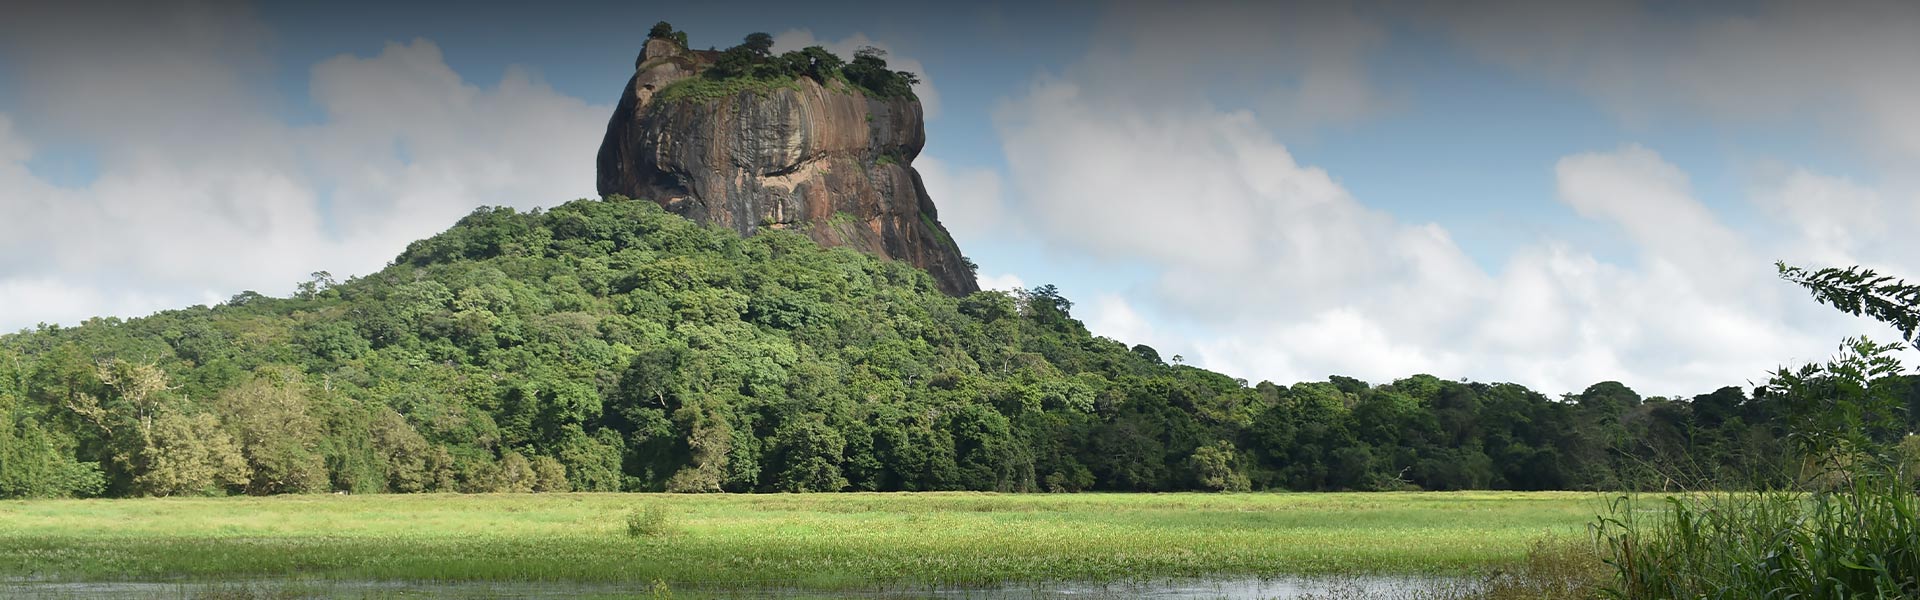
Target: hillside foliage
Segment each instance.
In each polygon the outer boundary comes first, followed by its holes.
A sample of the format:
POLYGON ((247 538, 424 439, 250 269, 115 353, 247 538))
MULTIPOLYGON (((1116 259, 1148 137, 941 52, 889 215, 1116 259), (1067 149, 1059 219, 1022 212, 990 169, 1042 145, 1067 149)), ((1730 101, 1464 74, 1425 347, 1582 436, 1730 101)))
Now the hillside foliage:
MULTIPOLYGON (((479 209, 442 234, 413 243, 384 270, 341 282, 321 272, 286 299, 245 292, 217 306, 196 306, 129 320, 100 318, 71 327, 48 326, 0 337, 0 497, 406 492, 975 490, 1058 491, 1660 488, 1681 472, 1741 486, 1791 479, 1800 467, 1783 418, 1802 409, 1789 392, 1763 386, 1754 397, 1733 386, 1688 399, 1646 398, 1613 381, 1556 399, 1514 384, 1459 382, 1420 374, 1378 386, 1347 377, 1288 385, 1248 382, 1164 359, 1153 349, 1091 335, 1054 287, 947 297, 922 270, 842 249, 822 249, 797 232, 767 231, 747 239, 666 213, 652 202, 617 199, 574 201, 548 210, 479 209)), ((1920 402, 1912 377, 1876 378, 1872 393, 1906 408, 1920 402)), ((1915 428, 1906 411, 1872 435, 1898 436, 1915 428)))

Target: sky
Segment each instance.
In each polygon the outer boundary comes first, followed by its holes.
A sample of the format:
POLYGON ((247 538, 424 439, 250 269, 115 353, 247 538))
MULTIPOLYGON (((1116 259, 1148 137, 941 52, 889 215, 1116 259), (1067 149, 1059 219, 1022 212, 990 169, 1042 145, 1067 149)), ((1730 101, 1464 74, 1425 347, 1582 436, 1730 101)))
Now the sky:
POLYGON ((1920 64, 1920 2, 1607 3, 1603 2, 984 2, 471 3, 466 4, 0 1, 0 182, 0 331, 221 302, 246 289, 281 296, 321 269, 343 278, 379 270, 409 242, 439 232, 479 205, 537 208, 595 195, 593 156, 649 26, 668 19, 698 47, 729 47, 750 31, 774 33, 778 48, 881 46, 894 66, 921 74, 929 143, 916 161, 943 220, 990 289, 1056 284, 1093 332, 1252 381, 1290 383, 1341 374, 1381 383, 1413 374, 1520 383, 1553 395, 1616 379, 1648 395, 1689 395, 1762 381, 1773 368, 1828 358, 1846 336, 1897 337, 1889 328, 1823 307, 1774 274, 1774 261, 1809 266, 1863 265, 1905 278, 1920 271, 1920 64))

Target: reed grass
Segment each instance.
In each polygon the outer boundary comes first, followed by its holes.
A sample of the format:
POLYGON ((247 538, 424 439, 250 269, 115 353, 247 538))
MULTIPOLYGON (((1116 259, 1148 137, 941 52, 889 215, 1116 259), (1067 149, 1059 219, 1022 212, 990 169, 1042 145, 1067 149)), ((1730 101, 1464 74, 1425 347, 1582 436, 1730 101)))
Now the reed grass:
POLYGON ((1895 476, 1852 475, 1837 489, 1802 492, 1713 493, 1659 499, 1660 507, 1648 518, 1644 498, 1622 497, 1596 525, 1604 557, 1617 576, 1609 589, 1614 596, 1633 599, 1856 598, 1920 598, 1920 498, 1895 476))

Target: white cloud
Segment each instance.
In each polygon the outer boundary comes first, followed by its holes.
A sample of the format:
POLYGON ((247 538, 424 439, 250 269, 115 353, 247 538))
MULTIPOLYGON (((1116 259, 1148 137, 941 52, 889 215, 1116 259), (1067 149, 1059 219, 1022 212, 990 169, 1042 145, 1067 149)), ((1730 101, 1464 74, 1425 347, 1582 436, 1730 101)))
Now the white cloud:
MULTIPOLYGON (((1751 216, 1739 231, 1725 225, 1692 199, 1677 168, 1649 166, 1650 152, 1635 147, 1612 155, 1568 157, 1559 164, 1562 199, 1582 214, 1612 221, 1637 242, 1645 260, 1635 274, 1670 297, 1642 323, 1719 331, 1687 337, 1698 346, 1714 340, 1765 348, 1797 361, 1821 358, 1838 335, 1886 329, 1865 320, 1841 318, 1770 276, 1772 260, 1811 266, 1865 265, 1897 276, 1920 277, 1920 239, 1905 231, 1920 220, 1920 178, 1909 166, 1920 157, 1920 114, 1910 108, 1920 93, 1920 4, 1862 0, 1818 3, 1767 1, 1738 10, 1672 11, 1637 3, 1455 2, 1433 9, 1458 41, 1488 60, 1585 92, 1629 122, 1647 127, 1668 122, 1768 129, 1812 127, 1812 142, 1863 150, 1881 169, 1866 181, 1766 159, 1746 173, 1751 216), (1686 295, 1704 295, 1715 311, 1687 304, 1686 295)), ((1696 353, 1729 355, 1739 348, 1693 348, 1696 353)))
POLYGON ((1016 224, 1004 218, 1005 211, 1002 182, 998 172, 991 169, 955 167, 940 159, 929 155, 922 155, 913 161, 914 168, 920 173, 929 195, 939 208, 939 219, 963 248, 981 242, 1005 232, 1016 224))
POLYGON ((916 74, 921 81, 913 86, 914 93, 921 101, 927 119, 931 120, 939 117, 941 105, 940 95, 924 65, 917 59, 896 53, 893 46, 870 38, 861 32, 838 40, 823 40, 816 38, 812 31, 807 29, 790 29, 775 35, 775 52, 783 52, 797 50, 812 46, 820 46, 846 60, 852 60, 855 52, 863 47, 873 47, 886 52, 885 59, 890 69, 908 71, 916 74))
POLYGON ((213 304, 225 299, 209 293, 196 297, 192 294, 146 295, 138 290, 114 290, 104 286, 78 286, 56 279, 0 279, 0 315, 18 315, 7 321, 0 335, 41 323, 75 324, 100 315, 143 315, 162 310, 194 304, 213 304), (21 318, 37 319, 30 323, 21 318))
POLYGON ((1649 149, 1635 145, 1613 152, 1586 153, 1562 158, 1555 167, 1559 198, 1582 216, 1616 225, 1627 234, 1643 254, 1655 261, 1674 263, 1673 267, 1693 277, 1713 279, 1699 284, 1703 288, 1728 293, 1743 293, 1749 291, 1736 284, 1743 272, 1767 272, 1768 261, 1746 263, 1753 256, 1743 240, 1726 227, 1703 205, 1693 198, 1688 176, 1649 149))
MULTIPOLYGON (((1550 393, 1577 391, 1594 382, 1617 378, 1654 394, 1696 393, 1755 380, 1780 364, 1822 358, 1842 335, 1881 329, 1820 307, 1773 277, 1771 263, 1792 240, 1811 239, 1828 246, 1862 243, 1831 233, 1848 227, 1836 222, 1777 238, 1734 229, 1697 198, 1686 173, 1644 146, 1566 156, 1554 167, 1558 203, 1624 237, 1636 252, 1624 264, 1600 260, 1590 251, 1551 239, 1523 246, 1492 272, 1473 263, 1439 225, 1406 222, 1355 199, 1331 172, 1300 163, 1275 134, 1297 119, 1332 120, 1308 107, 1221 106, 1179 84, 1210 81, 1210 74, 1175 73, 1192 55, 1162 55, 1156 43, 1116 44, 1057 74, 1037 77, 1027 93, 1005 102, 995 117, 1010 169, 1006 220, 1023 222, 1059 249, 1113 264, 1146 264, 1158 274, 1138 289, 1098 298, 1082 310, 1094 331, 1130 342, 1188 349, 1197 363, 1247 378, 1288 382, 1342 373, 1380 382, 1416 373, 1520 382, 1550 393)), ((1275 67, 1282 79, 1321 69, 1344 70, 1349 81, 1367 81, 1353 56, 1365 57, 1367 44, 1356 44, 1322 64, 1311 59, 1275 67)), ((1195 41, 1226 53, 1258 51, 1234 35, 1195 41)), ((1824 185, 1830 196, 1869 206, 1873 200, 1843 186, 1824 185)), ((1789 201, 1779 211, 1814 210, 1789 201)))
MULTIPOLYGON (((1201 363, 1249 377, 1319 377, 1331 372, 1376 374, 1439 366, 1431 354, 1407 346, 1410 332, 1443 330, 1483 299, 1486 279, 1437 226, 1403 224, 1354 200, 1326 171, 1303 166, 1247 112, 1165 107, 1130 107, 1088 98, 1079 84, 1043 78, 1029 95, 1002 108, 999 125, 1025 220, 1057 244, 1110 261, 1148 263, 1162 272, 1144 300, 1205 329, 1240 332, 1194 343, 1201 363)), ((1098 331, 1119 337, 1143 332, 1129 303, 1103 298, 1089 324, 1098 331)))
POLYGON ((409 45, 391 44, 373 58, 341 56, 313 68, 313 94, 331 119, 311 135, 324 143, 315 148, 315 160, 335 188, 333 212, 342 233, 408 241, 442 226, 480 204, 501 204, 524 207, 594 196, 593 158, 610 109, 558 94, 524 69, 509 68, 496 88, 482 89, 465 82, 446 65, 436 45, 418 39, 409 45))
POLYGON ((1130 344, 1147 344, 1162 352, 1164 358, 1170 358, 1187 347, 1164 333, 1164 329, 1156 328, 1151 320, 1144 316, 1123 296, 1116 294, 1100 294, 1083 306, 1077 307, 1076 311, 1090 332, 1096 335, 1112 338, 1130 344))
POLYGON ((289 125, 259 72, 265 69, 265 31, 243 9, 194 7, 140 10, 129 13, 51 12, 34 21, 40 29, 58 30, 62 22, 86 24, 90 36, 40 35, 32 27, 6 28, 4 47, 16 68, 22 115, 0 115, 0 315, 0 330, 97 314, 127 316, 229 296, 246 288, 282 294, 315 269, 355 275, 377 269, 414 239, 433 234, 478 205, 545 206, 593 194, 593 153, 610 109, 560 95, 523 71, 510 69, 499 85, 480 89, 449 69, 436 45, 425 40, 389 45, 373 57, 341 56, 312 68, 312 101, 326 116, 319 124, 289 125), (51 186, 24 168, 33 155, 31 135, 99 145, 99 177, 79 188, 51 186), (15 126, 24 119, 35 124, 23 132, 15 126))
MULTIPOLYGON (((1003 107, 998 123, 1023 212, 1020 218, 1041 229, 1050 241, 1114 261, 1143 261, 1168 272, 1156 289, 1163 299, 1216 321, 1281 311, 1318 311, 1341 306, 1357 288, 1381 299, 1403 295, 1416 286, 1424 290, 1472 287, 1478 274, 1439 227, 1405 225, 1356 201, 1326 171, 1297 164, 1291 154, 1245 111, 1217 112, 1201 106, 1187 109, 1118 107, 1088 98, 1075 83, 1044 79, 1025 98, 1003 107), (1221 294, 1222 283, 1235 291, 1221 294)), ((1422 298, 1422 313, 1444 313, 1461 308, 1458 295, 1422 298)))
POLYGON ((1461 361, 1458 356, 1409 343, 1408 337, 1384 328, 1378 317, 1353 308, 1335 308, 1297 321, 1268 324, 1249 335, 1243 333, 1199 342, 1200 363, 1232 373, 1258 373, 1260 377, 1284 382, 1320 380, 1335 374, 1357 376, 1382 381, 1423 372, 1448 372, 1456 370, 1461 361))
POLYGON ((1027 288, 1025 283, 1018 275, 1008 274, 983 274, 976 275, 977 282, 981 289, 1007 291, 1027 288))
POLYGON ((1797 264, 1816 265, 1865 265, 1887 271, 1915 274, 1918 266, 1898 259, 1920 256, 1920 238, 1911 234, 1910 228, 1900 225, 1920 223, 1920 194, 1885 191, 1844 178, 1820 174, 1804 168, 1793 168, 1760 177, 1753 192, 1755 203, 1762 211, 1790 228, 1785 232, 1798 242, 1783 249, 1781 258, 1797 264))
MULTIPOLYGON (((1686 179, 1651 151, 1632 146, 1616 152, 1568 156, 1557 169, 1562 203, 1585 207, 1597 219, 1640 235, 1662 232, 1667 223, 1688 223, 1709 239, 1723 232, 1728 246, 1705 247, 1662 239, 1641 244, 1634 264, 1611 264, 1561 243, 1524 247, 1494 275, 1444 259, 1438 267, 1414 262, 1457 253, 1441 236, 1419 236, 1433 227, 1399 227, 1399 244, 1424 241, 1414 253, 1392 251, 1394 227, 1378 228, 1365 234, 1388 243, 1362 257, 1314 250, 1333 267, 1354 269, 1351 279, 1296 280, 1286 271, 1257 267, 1208 274, 1187 269, 1164 273, 1160 281, 1223 299, 1202 313, 1162 295, 1140 299, 1188 321, 1205 323, 1189 341, 1197 363, 1250 379, 1311 380, 1338 373, 1381 382, 1424 371, 1447 377, 1517 381, 1551 393, 1575 391, 1600 380, 1619 379, 1650 393, 1701 393, 1722 385, 1742 385, 1785 363, 1821 358, 1842 335, 1884 329, 1847 318, 1806 300, 1799 291, 1773 280, 1769 255, 1750 250, 1754 243, 1728 230, 1686 193, 1686 179), (1289 293, 1304 299, 1324 294, 1323 303, 1281 301, 1289 293), (1404 278, 1409 270, 1453 276, 1404 278), (1641 203, 1623 199, 1622 192, 1659 200, 1641 203), (1620 202, 1608 208, 1593 205, 1605 198, 1620 202)), ((1102 299, 1088 321, 1110 335, 1165 339, 1166 330, 1144 325, 1126 299, 1102 299)))

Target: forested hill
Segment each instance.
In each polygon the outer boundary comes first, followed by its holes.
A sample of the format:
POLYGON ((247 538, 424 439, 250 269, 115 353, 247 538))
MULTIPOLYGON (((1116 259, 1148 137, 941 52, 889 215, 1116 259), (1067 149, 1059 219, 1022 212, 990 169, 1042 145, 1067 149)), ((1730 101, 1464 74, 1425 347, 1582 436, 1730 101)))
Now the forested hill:
POLYGON ((1418 375, 1378 387, 1342 376, 1325 382, 1252 386, 1217 373, 1166 362, 1151 349, 1090 335, 1054 289, 949 297, 921 270, 842 249, 823 250, 798 232, 767 231, 751 238, 700 227, 647 201, 580 200, 546 211, 478 210, 444 233, 413 244, 385 270, 337 284, 321 273, 289 299, 244 293, 219 306, 186 308, 126 321, 103 319, 0 337, 0 497, 310 492, 551 491, 1098 490, 1584 488, 1659 485, 1661 464, 1730 476, 1781 476, 1781 436, 1770 401, 1727 388, 1689 401, 1645 400, 1614 382, 1557 400, 1512 384, 1461 383, 1418 375))

